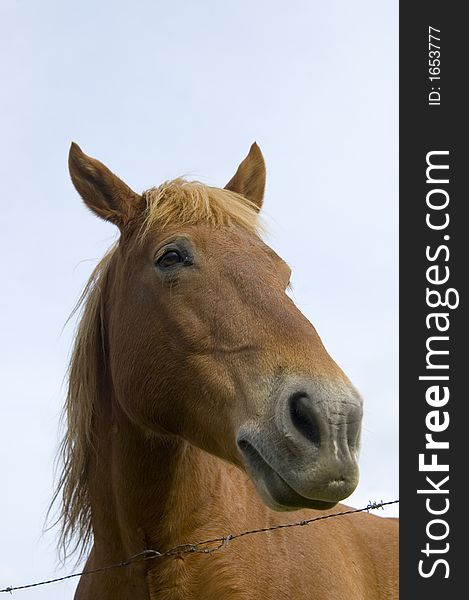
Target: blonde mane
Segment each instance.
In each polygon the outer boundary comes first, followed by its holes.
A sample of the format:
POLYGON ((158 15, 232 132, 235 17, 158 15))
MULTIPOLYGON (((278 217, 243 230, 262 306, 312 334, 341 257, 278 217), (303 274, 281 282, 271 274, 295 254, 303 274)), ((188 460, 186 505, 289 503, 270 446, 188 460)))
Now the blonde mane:
MULTIPOLYGON (((57 521, 61 523, 59 546, 64 559, 78 550, 78 560, 83 557, 92 540, 91 509, 88 482, 90 463, 95 447, 93 436, 93 423, 96 406, 99 400, 99 383, 105 360, 103 341, 103 292, 111 263, 118 244, 114 244, 94 269, 72 314, 79 311, 81 315, 77 328, 68 373, 68 388, 63 414, 66 430, 60 446, 59 457, 62 463, 62 469, 50 508, 61 500, 59 517, 57 521)), ((206 186, 198 182, 189 182, 183 179, 177 179, 145 191, 142 196, 146 202, 143 224, 137 235, 144 240, 150 230, 175 225, 204 223, 214 227, 236 225, 255 233, 261 230, 258 214, 258 207, 242 196, 230 191, 206 186)))
POLYGON ((161 228, 174 224, 184 225, 189 224, 205 223, 215 227, 235 224, 245 229, 257 232, 262 228, 258 215, 258 207, 246 198, 232 191, 208 186, 196 181, 188 181, 178 178, 146 191, 142 194, 146 202, 146 210, 143 228, 141 232, 142 236, 156 225, 161 228))

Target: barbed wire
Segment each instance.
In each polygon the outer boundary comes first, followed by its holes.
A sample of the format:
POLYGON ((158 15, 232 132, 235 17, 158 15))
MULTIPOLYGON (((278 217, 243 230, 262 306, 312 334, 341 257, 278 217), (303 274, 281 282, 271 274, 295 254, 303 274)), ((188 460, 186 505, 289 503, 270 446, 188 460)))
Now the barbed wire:
POLYGON ((284 529, 309 525, 318 521, 345 516, 377 509, 394 504, 399 503, 399 500, 387 501, 374 502, 370 501, 366 507, 323 515, 300 521, 244 531, 239 533, 225 535, 199 542, 177 545, 163 552, 152 549, 145 550, 126 559, 121 562, 94 569, 86 570, 61 577, 18 586, 10 586, 0 590, 0 593, 9 592, 51 584, 86 575, 99 573, 119 568, 124 568, 138 562, 152 559, 196 553, 210 554, 227 546, 231 542, 242 537, 284 529))

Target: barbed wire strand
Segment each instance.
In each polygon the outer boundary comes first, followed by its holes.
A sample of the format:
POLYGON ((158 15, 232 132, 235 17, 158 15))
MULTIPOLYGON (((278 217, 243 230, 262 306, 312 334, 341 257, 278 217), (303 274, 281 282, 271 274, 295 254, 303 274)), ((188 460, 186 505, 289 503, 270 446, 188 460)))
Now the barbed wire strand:
POLYGON ((86 575, 95 574, 119 568, 125 568, 136 562, 158 558, 195 553, 201 553, 210 554, 227 546, 229 542, 246 536, 289 528, 309 525, 318 521, 345 516, 377 509, 394 504, 399 503, 399 499, 385 502, 381 500, 380 502, 370 502, 366 507, 328 514, 296 522, 249 530, 234 534, 230 534, 194 543, 183 544, 175 546, 166 551, 162 552, 152 549, 148 549, 134 555, 119 563, 71 574, 57 578, 19 586, 10 586, 0 590, 0 593, 9 592, 51 584, 86 575))

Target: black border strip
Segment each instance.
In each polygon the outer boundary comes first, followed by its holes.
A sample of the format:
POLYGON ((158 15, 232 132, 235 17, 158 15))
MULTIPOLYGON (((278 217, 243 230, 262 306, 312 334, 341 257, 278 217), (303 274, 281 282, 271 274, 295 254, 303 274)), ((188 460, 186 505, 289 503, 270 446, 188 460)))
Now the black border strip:
POLYGON ((400 547, 401 599, 414 598, 421 591, 425 600, 465 597, 466 520, 463 484, 466 478, 469 434, 465 411, 468 401, 466 374, 469 370, 469 356, 465 338, 468 331, 466 306, 469 251, 466 247, 469 231, 464 218, 469 199, 465 183, 468 153, 463 138, 467 129, 468 111, 463 91, 467 78, 466 24, 462 15, 464 3, 430 1, 424 2, 400 2, 400 9, 400 277, 400 489, 401 540, 400 547), (443 445, 434 448, 426 448, 428 434, 443 445), (427 293, 427 289, 439 292, 443 304, 445 297, 454 308, 439 305, 438 293, 427 293), (429 471, 432 459, 442 470, 448 464, 448 471, 429 471), (429 41, 440 47, 439 54, 430 54, 429 41), (428 162, 450 167, 427 170, 428 162), (429 40, 429 26, 436 39, 429 40), (419 470, 419 455, 423 455, 422 464, 419 470), (431 354, 436 350, 449 353, 431 354), (439 317, 428 316, 439 312, 439 317), (446 227, 440 228, 449 219, 446 227))

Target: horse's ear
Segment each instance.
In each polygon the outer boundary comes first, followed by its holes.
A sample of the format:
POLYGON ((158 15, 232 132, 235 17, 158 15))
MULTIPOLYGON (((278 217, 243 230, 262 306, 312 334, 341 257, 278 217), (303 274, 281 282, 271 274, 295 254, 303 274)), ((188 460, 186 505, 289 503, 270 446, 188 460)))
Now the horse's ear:
POLYGON ((245 159, 241 162, 235 174, 224 188, 238 193, 244 196, 256 205, 260 211, 262 204, 264 195, 266 175, 265 162, 261 150, 255 141, 251 147, 249 152, 245 159))
POLYGON ((86 155, 76 143, 72 142, 69 154, 69 170, 74 185, 87 206, 98 216, 115 224, 122 230, 129 220, 136 216, 142 205, 142 197, 133 191, 104 165, 97 160, 86 155))

